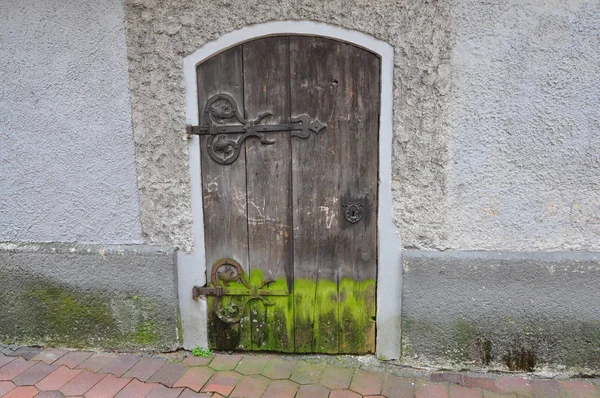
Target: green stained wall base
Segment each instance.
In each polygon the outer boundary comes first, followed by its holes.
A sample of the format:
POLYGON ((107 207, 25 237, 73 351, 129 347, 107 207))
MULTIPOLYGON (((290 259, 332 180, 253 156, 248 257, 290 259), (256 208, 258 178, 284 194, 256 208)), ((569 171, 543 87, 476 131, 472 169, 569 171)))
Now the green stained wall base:
MULTIPOLYGON (((375 280, 356 281, 346 278, 339 282, 324 280, 315 281, 300 279, 294 280, 292 292, 287 296, 266 296, 272 305, 265 305, 258 299, 248 302, 244 309, 244 315, 240 321, 233 324, 221 321, 212 310, 215 300, 221 300, 220 306, 240 306, 245 298, 229 296, 221 298, 208 297, 209 313, 209 343, 212 349, 233 350, 258 350, 284 352, 313 353, 373 353, 375 346, 375 280)), ((268 285, 268 289, 275 291, 289 291, 286 279, 281 278, 268 285)), ((255 269, 250 274, 249 281, 252 286, 261 286, 264 276, 261 270, 255 269)), ((229 287, 232 291, 246 289, 241 283, 232 283, 229 287)))

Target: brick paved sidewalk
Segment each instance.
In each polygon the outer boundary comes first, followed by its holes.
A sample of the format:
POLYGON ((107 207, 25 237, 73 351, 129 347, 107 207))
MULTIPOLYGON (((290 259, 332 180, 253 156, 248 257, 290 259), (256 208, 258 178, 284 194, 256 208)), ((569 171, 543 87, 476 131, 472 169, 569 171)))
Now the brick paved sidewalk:
POLYGON ((171 398, 202 397, 289 398, 434 397, 486 398, 497 397, 600 397, 597 386, 593 383, 577 380, 549 380, 506 377, 489 378, 457 373, 422 373, 422 377, 404 377, 324 364, 318 364, 299 359, 274 355, 230 355, 218 354, 208 358, 179 355, 163 358, 129 354, 101 353, 22 347, 13 351, 4 349, 5 354, 0 353, 0 396, 10 398, 38 397, 43 398, 68 397, 106 398, 110 397, 127 398, 171 398))

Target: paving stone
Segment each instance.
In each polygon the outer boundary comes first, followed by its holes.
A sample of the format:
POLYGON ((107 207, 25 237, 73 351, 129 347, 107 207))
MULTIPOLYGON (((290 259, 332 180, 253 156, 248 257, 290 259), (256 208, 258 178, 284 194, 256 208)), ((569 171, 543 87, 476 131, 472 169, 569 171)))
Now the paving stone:
POLYGON ((33 356, 32 360, 36 360, 44 362, 47 364, 52 364, 66 354, 67 352, 66 350, 56 349, 49 349, 40 353, 34 357, 33 356))
POLYGON ((185 389, 178 398, 216 398, 220 396, 217 394, 214 395, 210 393, 198 393, 188 389, 185 389))
POLYGON ((463 385, 464 381, 463 380, 463 375, 456 373, 447 372, 444 372, 440 373, 432 373, 430 376, 430 380, 434 382, 446 382, 455 384, 459 385, 463 385))
POLYGON ((202 388, 213 375, 216 372, 210 368, 206 367, 192 367, 187 370, 180 379, 177 380, 173 385, 173 387, 186 387, 191 389, 197 392, 202 388))
POLYGON ((355 371, 355 369, 349 368, 338 368, 331 366, 327 366, 324 370, 321 377, 319 384, 323 385, 323 386, 332 390, 339 389, 347 389, 349 386, 355 371))
POLYGON ((243 357, 242 355, 230 355, 216 354, 209 364, 209 366, 215 370, 219 371, 224 370, 231 370, 235 369, 238 364, 243 357))
POLYGON ((362 398, 362 395, 359 394, 353 391, 345 389, 346 390, 336 390, 330 392, 332 393, 328 396, 331 398, 362 398))
POLYGON ((363 371, 359 369, 355 373, 350 386, 350 389, 362 395, 377 395, 381 394, 383 382, 385 378, 384 374, 368 372, 363 371))
POLYGON ((563 380, 559 382, 561 392, 565 398, 597 398, 599 395, 598 388, 593 384, 585 382, 569 380, 563 380))
POLYGON ((152 391, 148 394, 146 398, 177 398, 185 390, 181 388, 169 388, 161 384, 152 384, 155 386, 152 391))
POLYGON ((34 397, 39 398, 64 398, 64 395, 57 391, 43 391, 34 397))
POLYGON ((152 383, 145 383, 135 379, 132 379, 114 398, 143 398, 147 396, 154 388, 158 384, 152 383))
POLYGON ((36 364, 12 379, 13 383, 16 385, 34 385, 59 368, 59 366, 49 365, 43 362, 37 362, 36 364))
POLYGON ((211 361, 212 360, 212 356, 207 358, 205 357, 199 357, 189 356, 191 357, 186 357, 183 362, 185 365, 190 366, 204 366, 208 365, 211 361))
POLYGON ((73 370, 68 368, 64 366, 59 367, 59 368, 36 384, 37 388, 42 391, 59 390, 63 386, 70 381, 80 373, 83 371, 79 370, 73 370))
POLYGON ((532 397, 532 389, 529 380, 521 378, 512 378, 502 377, 497 379, 495 383, 497 391, 502 394, 510 393, 514 393, 520 396, 528 397, 532 397))
POLYGON ((10 357, 3 354, 0 354, 0 368, 16 359, 14 358, 16 357, 10 357))
POLYGON ((244 375, 256 375, 261 374, 266 365, 269 361, 269 357, 265 356, 251 355, 253 356, 244 356, 234 370, 244 375))
POLYGON ((68 352, 54 363, 56 365, 63 365, 73 369, 94 354, 91 352, 73 351, 68 352))
POLYGON ((384 381, 382 389, 382 394, 390 398, 396 398, 413 397, 415 389, 415 380, 411 378, 402 378, 395 376, 391 375, 387 375, 384 381))
POLYGON ((290 379, 300 384, 318 384, 325 366, 317 364, 310 363, 303 361, 299 361, 295 367, 294 367, 290 376, 290 379))
POLYGON ((39 393, 39 390, 33 386, 19 386, 14 389, 4 396, 4 398, 31 398, 35 396, 39 393))
POLYGON ((238 383, 242 376, 236 372, 230 371, 223 371, 215 373, 202 389, 201 392, 213 392, 221 394, 226 396, 230 394, 238 383))
POLYGON ((262 398, 294 398, 299 387, 298 384, 289 380, 275 380, 270 382, 264 393, 262 398))
POLYGON ((0 381, 0 397, 2 397, 10 391, 14 389, 16 386, 10 381, 0 381))
POLYGON ((482 390, 483 394, 483 398, 518 398, 516 394, 502 394, 495 392, 486 390, 482 390))
POLYGON ((263 375, 268 378, 274 380, 285 379, 289 378, 293 369, 297 365, 298 361, 294 360, 288 360, 280 358, 274 357, 269 360, 262 372, 263 375))
POLYGON ((36 356, 43 351, 43 349, 39 347, 21 347, 14 351, 14 356, 19 356, 27 360, 30 360, 36 356))
POLYGON ((107 375, 94 373, 87 371, 83 371, 71 380, 61 387, 60 390, 64 395, 68 396, 72 396, 83 395, 99 382, 107 375))
POLYGON ((478 388, 469 388, 462 386, 454 385, 450 385, 449 394, 449 398, 482 398, 483 394, 482 390, 478 388))
POLYGON ((296 398, 326 398, 330 395, 330 390, 324 387, 316 385, 301 385, 297 391, 296 398))
POLYGON ((243 376, 229 396, 229 397, 240 398, 261 398, 269 383, 269 380, 264 377, 260 375, 246 375, 248 376, 243 376))
POLYGON ((473 377, 465 375, 464 374, 463 379, 464 386, 469 387, 473 387, 496 392, 497 390, 495 380, 490 378, 482 377, 473 377))
POLYGON ((448 383, 436 383, 428 381, 417 379, 415 383, 415 398, 448 398, 448 383))
POLYGON ((104 367, 109 363, 115 358, 116 358, 117 354, 111 353, 95 353, 87 359, 75 367, 77 369, 85 369, 93 372, 97 372, 104 367))
POLYGON ((160 369, 165 363, 164 361, 158 359, 150 358, 143 358, 124 374, 123 377, 130 378, 136 378, 142 381, 146 381, 160 369))
POLYGON ((97 373, 110 373, 118 377, 122 376, 125 373, 132 367, 140 361, 140 357, 134 355, 128 354, 120 354, 104 367, 97 373))
POLYGON ((36 364, 38 362, 31 362, 19 357, 15 359, 1 368, 0 369, 0 381, 11 380, 20 374, 36 364))
POLYGON ((153 375, 147 380, 150 382, 160 383, 172 388, 174 383, 178 381, 187 370, 188 369, 185 365, 178 363, 166 363, 153 375))
POLYGON ((118 378, 111 374, 107 374, 104 378, 85 394, 85 398, 112 398, 129 383, 131 379, 122 378, 118 378))

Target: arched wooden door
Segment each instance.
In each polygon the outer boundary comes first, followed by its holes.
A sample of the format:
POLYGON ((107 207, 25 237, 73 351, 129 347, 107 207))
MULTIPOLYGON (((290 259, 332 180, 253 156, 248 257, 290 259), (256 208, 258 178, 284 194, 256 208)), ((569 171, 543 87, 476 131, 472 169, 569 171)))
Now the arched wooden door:
POLYGON ((377 255, 378 145, 380 82, 380 59, 371 52, 336 40, 304 36, 277 36, 254 40, 229 49, 200 64, 197 69, 200 124, 191 131, 200 135, 206 257, 209 284, 195 293, 207 295, 209 303, 209 344, 213 349, 327 353, 369 353, 375 350, 375 306, 377 255))

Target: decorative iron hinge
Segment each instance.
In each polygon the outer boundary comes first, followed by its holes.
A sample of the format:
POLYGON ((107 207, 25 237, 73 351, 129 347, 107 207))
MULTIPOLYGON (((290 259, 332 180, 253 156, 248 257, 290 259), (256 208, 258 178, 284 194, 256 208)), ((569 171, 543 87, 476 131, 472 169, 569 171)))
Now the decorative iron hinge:
POLYGON ((260 113, 256 119, 248 120, 241 116, 235 101, 230 95, 222 93, 213 96, 208 100, 204 108, 204 119, 209 124, 197 126, 187 125, 186 130, 187 135, 205 135, 209 136, 206 145, 209 156, 216 162, 223 165, 228 165, 236 161, 240 153, 242 143, 249 137, 259 138, 261 144, 268 145, 275 143, 265 138, 264 133, 273 132, 290 132, 290 136, 305 139, 309 137, 311 131, 317 134, 327 126, 316 119, 311 122, 309 116, 305 115, 290 118, 290 124, 258 125, 265 117, 273 115, 269 112, 260 113), (241 124, 224 124, 225 120, 235 119, 241 124), (235 134, 240 135, 234 138, 230 136, 235 134))
POLYGON ((267 300, 267 296, 285 296, 289 295, 289 291, 265 289, 275 281, 269 280, 265 281, 258 287, 250 285, 240 264, 232 259, 226 258, 218 261, 214 264, 211 273, 211 286, 203 287, 194 286, 192 290, 192 296, 194 300, 198 300, 202 296, 216 296, 213 300, 213 310, 219 319, 227 323, 235 323, 240 321, 244 315, 244 310, 247 303, 257 299, 261 300, 265 306, 275 305, 267 300), (224 304, 222 299, 226 296, 235 297, 239 298, 238 302, 231 300, 228 303, 224 304), (230 283, 240 283, 243 287, 238 286, 232 289, 230 283))

